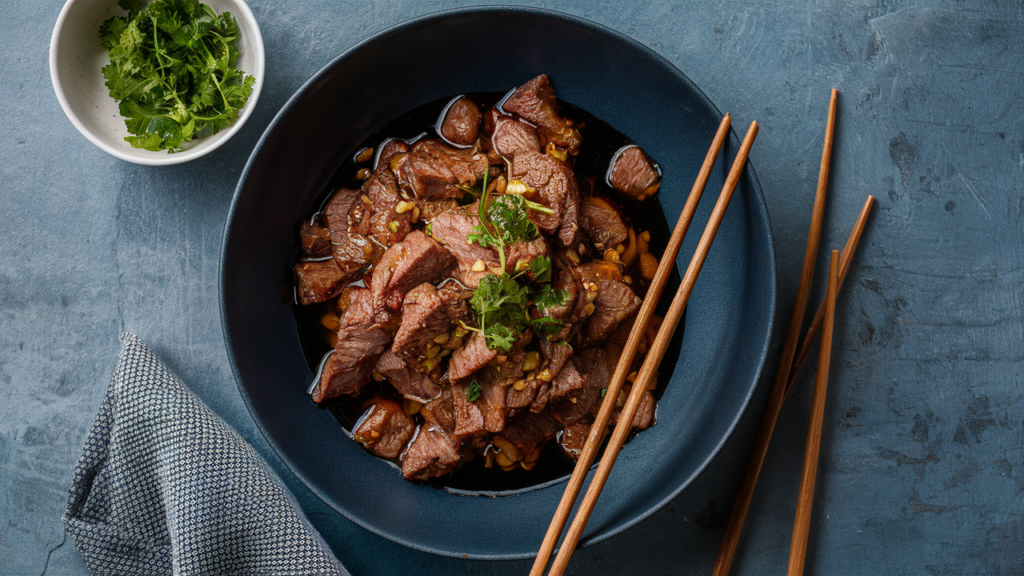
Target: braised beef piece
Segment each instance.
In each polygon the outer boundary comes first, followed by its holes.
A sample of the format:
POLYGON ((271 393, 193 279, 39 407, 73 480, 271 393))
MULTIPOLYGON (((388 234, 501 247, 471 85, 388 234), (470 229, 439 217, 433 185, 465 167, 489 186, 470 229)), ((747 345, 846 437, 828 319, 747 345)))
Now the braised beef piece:
POLYGON ((369 378, 379 357, 386 349, 393 336, 392 317, 367 288, 354 288, 349 290, 349 305, 341 316, 335 349, 324 365, 321 377, 313 391, 313 400, 317 403, 344 395, 356 395, 369 378))
POLYGON ((466 382, 451 384, 451 392, 453 411, 455 418, 455 425, 454 436, 458 439, 481 434, 485 432, 483 415, 477 404, 469 399, 471 383, 467 380, 466 382))
POLYGON ((476 104, 467 98, 460 98, 449 107, 442 123, 440 132, 445 139, 454 144, 467 146, 472 144, 477 140, 481 115, 480 111, 476 104))
POLYGON ((641 430, 645 430, 652 424, 654 415, 655 406, 655 402, 652 394, 648 391, 644 395, 633 418, 632 427, 641 430))
POLYGON ((585 347, 603 340, 613 333, 625 319, 635 314, 643 301, 625 284, 616 280, 610 280, 599 278, 596 282, 598 286, 598 291, 594 311, 583 327, 580 338, 580 346, 585 347))
MULTIPOLYGON (((460 208, 440 214, 431 221, 430 228, 431 236, 441 243, 451 253, 458 265, 458 276, 461 282, 472 288, 477 288, 482 277, 500 271, 499 257, 495 250, 482 247, 475 243, 468 243, 467 238, 479 224, 479 218, 467 208, 460 208), (481 262, 483 270, 474 270, 474 267, 481 268, 481 262)), ((471 207, 479 205, 474 203, 471 207)))
MULTIPOLYGON (((573 365, 585 381, 584 385, 570 393, 559 401, 551 403, 551 412, 563 425, 570 425, 579 421, 589 414, 597 410, 602 398, 601 391, 607 389, 614 369, 614 360, 607 357, 604 350, 592 348, 581 351, 572 361, 573 365)), ((568 368, 568 362, 561 372, 565 373, 568 368)))
POLYGON ((494 433, 501 432, 504 428, 506 421, 506 390, 501 381, 484 375, 479 381, 481 389, 480 398, 476 403, 482 414, 484 422, 484 427, 487 432, 494 433))
POLYGON ((459 294, 450 289, 439 292, 428 282, 415 288, 406 295, 402 305, 402 321, 395 336, 392 351, 415 369, 425 373, 429 371, 421 364, 432 347, 439 346, 435 339, 450 332, 453 327, 453 320, 462 314, 461 309, 466 305, 459 294))
POLYGON ((536 413, 528 412, 521 416, 509 420, 501 435, 516 447, 522 455, 528 454, 548 439, 554 436, 561 426, 551 413, 545 412, 536 413))
POLYGON ((585 386, 586 380, 577 370, 572 360, 567 360, 552 382, 549 395, 551 403, 564 398, 575 397, 577 392, 585 386))
POLYGON ((517 180, 536 191, 537 197, 535 201, 552 210, 551 214, 534 211, 530 211, 530 219, 545 233, 556 234, 563 245, 568 246, 574 243, 580 227, 579 218, 579 207, 580 199, 576 181, 572 169, 566 164, 546 154, 529 152, 518 154, 512 159, 508 181, 517 180))
POLYGON ((390 459, 398 458, 407 441, 413 436, 415 425, 399 404, 388 400, 378 399, 363 417, 353 433, 353 438, 374 454, 383 458, 390 459))
POLYGON ((407 154, 410 150, 410 146, 403 141, 397 139, 391 138, 382 143, 377 158, 376 164, 374 168, 374 172, 381 172, 385 170, 390 170, 391 161, 400 155, 407 154))
POLYGON ((402 241, 389 248, 381 257, 375 267, 371 281, 371 288, 375 297, 379 298, 390 310, 398 310, 407 293, 414 288, 424 283, 434 283, 440 281, 455 262, 448 250, 417 229, 412 232, 402 241))
POLYGON ((397 182, 393 174, 387 168, 372 173, 362 186, 364 194, 370 199, 369 233, 378 244, 388 247, 403 240, 410 232, 412 224, 412 211, 408 210, 402 213, 397 212, 398 205, 402 200, 399 195, 397 182))
POLYGON ((565 427, 560 438, 563 449, 573 458, 578 458, 585 446, 591 427, 591 423, 583 422, 579 422, 572 425, 565 427))
POLYGON ((330 258, 322 261, 315 261, 299 262, 294 268, 299 303, 305 305, 328 300, 341 293, 351 278, 341 270, 334 259, 330 258))
POLYGON ((420 213, 420 218, 425 221, 429 221, 446 211, 456 209, 459 202, 455 199, 442 199, 440 200, 430 200, 418 202, 420 213))
POLYGON ((421 199, 454 198, 462 197, 463 193, 459 187, 473 187, 489 167, 486 156, 471 149, 456 149, 435 140, 424 140, 415 144, 408 155, 396 160, 395 172, 400 186, 412 196, 421 199))
POLYGON ((628 236, 628 229, 618 211, 605 199, 598 197, 585 198, 581 203, 581 226, 586 234, 599 250, 611 248, 626 241, 628 236))
POLYGON ((573 353, 573 348, 567 344, 562 344, 545 339, 539 339, 539 347, 544 357, 549 361, 549 365, 545 369, 551 376, 557 376, 573 353))
POLYGON ((495 359, 497 352, 488 348, 484 336, 479 332, 473 331, 465 340, 464 345, 453 352, 449 365, 448 376, 451 381, 456 382, 469 376, 495 359))
POLYGON ((491 138, 491 148, 504 158, 509 160, 519 154, 528 153, 541 153, 540 141, 536 131, 533 127, 507 116, 497 114, 491 138))
POLYGON ((546 141, 552 142, 574 154, 578 152, 581 141, 579 132, 567 121, 560 117, 556 109, 557 103, 554 92, 546 74, 542 74, 519 87, 503 104, 502 108, 507 112, 516 114, 539 127, 539 131, 546 141))
POLYGON ((541 413, 548 406, 550 395, 551 383, 543 381, 537 390, 537 394, 530 406, 530 412, 535 413, 541 413))
POLYGON ((525 270, 527 271, 526 276, 532 281, 536 281, 534 273, 529 267, 534 260, 548 256, 548 251, 547 244, 543 237, 539 237, 531 241, 523 241, 517 242, 506 248, 506 269, 514 273, 525 270))
POLYGON ((427 402, 441 394, 441 388, 435 384, 424 374, 416 370, 391 350, 387 350, 381 355, 376 364, 376 370, 387 379, 394 389, 404 396, 412 397, 422 402, 427 402))
POLYGON ((421 407, 420 414, 428 427, 434 427, 446 430, 449 433, 454 432, 456 425, 456 419, 454 409, 453 394, 451 386, 444 386, 440 395, 430 402, 421 407))
POLYGON ((660 185, 660 175, 652 162, 639 146, 633 145, 622 149, 613 160, 614 164, 610 167, 607 178, 610 185, 621 192, 638 200, 643 200, 656 192, 660 185))
POLYGON ((532 404, 536 397, 539 389, 546 383, 538 379, 534 378, 524 380, 525 386, 521 389, 516 389, 515 383, 507 387, 505 400, 507 408, 517 412, 522 409, 527 408, 532 404))
POLYGON ((402 458, 402 474, 406 479, 423 481, 448 474, 455 470, 461 464, 460 443, 446 430, 424 424, 420 426, 414 438, 402 458))
POLYGON ((311 257, 319 257, 330 256, 332 253, 331 249, 330 230, 318 224, 311 224, 309 220, 304 220, 301 225, 299 234, 302 248, 305 253, 311 257))
POLYGON ((342 188, 335 192, 324 208, 324 219, 329 230, 332 253, 340 268, 345 271, 356 270, 371 264, 375 254, 373 246, 365 234, 368 233, 368 214, 365 210, 367 206, 361 201, 362 191, 342 188), (362 219, 364 212, 367 216, 366 230, 361 233, 354 224, 362 219))

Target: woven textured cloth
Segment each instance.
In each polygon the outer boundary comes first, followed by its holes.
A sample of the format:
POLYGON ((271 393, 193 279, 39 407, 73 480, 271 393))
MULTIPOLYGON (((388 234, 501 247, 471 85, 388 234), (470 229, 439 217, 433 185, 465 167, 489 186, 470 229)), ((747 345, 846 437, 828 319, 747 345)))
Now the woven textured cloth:
POLYGON ((92 574, 348 574, 259 455, 175 377, 136 335, 123 334, 124 346, 108 391, 76 468, 64 523, 92 574))

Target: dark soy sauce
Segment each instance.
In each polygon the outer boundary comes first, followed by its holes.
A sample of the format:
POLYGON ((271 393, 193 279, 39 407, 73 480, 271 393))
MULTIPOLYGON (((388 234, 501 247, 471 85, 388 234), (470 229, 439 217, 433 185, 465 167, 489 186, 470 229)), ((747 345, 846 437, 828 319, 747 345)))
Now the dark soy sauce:
MULTIPOLYGON (((609 163, 617 150, 633 143, 630 139, 593 115, 561 100, 561 114, 573 121, 582 135, 581 151, 572 161, 581 196, 598 195, 610 200, 639 234, 644 230, 650 233, 649 251, 660 259, 671 233, 662 208, 656 197, 641 203, 624 197, 605 183, 605 176, 609 163)), ((514 494, 543 487, 562 480, 572 473, 575 462, 553 437, 546 445, 534 469, 528 471, 519 467, 506 473, 499 467, 485 468, 482 455, 449 475, 431 480, 427 484, 456 494, 492 496, 514 494)), ((338 170, 311 210, 314 214, 338 187, 359 188, 363 182, 356 177, 359 168, 372 167, 370 162, 356 163, 356 155, 367 148, 377 149, 388 138, 408 140, 439 137, 433 129, 440 114, 453 98, 449 97, 426 104, 407 113, 380 128, 350 155, 338 170)), ((321 324, 321 318, 329 312, 338 313, 332 302, 293 306, 302 345, 311 370, 315 374, 323 356, 332 349, 327 340, 330 331, 321 324)), ((319 409, 329 409, 350 436, 355 424, 376 399, 385 398, 401 404, 403 399, 389 384, 370 380, 357 397, 345 397, 321 403, 319 409)), ((660 365, 658 386, 651 393, 657 401, 676 365, 677 357, 673 345, 660 365)), ((482 111, 487 111, 503 97, 506 93, 472 93, 464 95, 475 102, 482 111)), ((623 272, 633 278, 632 287, 641 298, 646 294, 647 284, 640 275, 637 260, 623 272)), ((673 295, 680 282, 679 272, 673 271, 663 294, 673 295)), ((663 316, 671 299, 663 297, 657 313, 663 316)), ((682 322, 675 337, 677 341, 682 337, 682 322)), ((422 419, 418 415, 413 417, 419 424, 422 419)))

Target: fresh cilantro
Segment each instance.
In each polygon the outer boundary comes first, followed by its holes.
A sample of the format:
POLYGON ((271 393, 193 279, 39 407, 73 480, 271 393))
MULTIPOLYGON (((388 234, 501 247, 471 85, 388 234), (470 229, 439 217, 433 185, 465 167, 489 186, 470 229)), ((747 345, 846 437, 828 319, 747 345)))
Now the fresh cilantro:
POLYGON ((474 379, 467 389, 466 394, 467 398, 470 402, 474 402, 478 400, 481 394, 481 387, 479 383, 474 379))
POLYGON ((568 301, 569 295, 567 291, 555 289, 550 284, 540 287, 535 293, 533 299, 534 304, 541 310, 545 310, 554 307, 563 305, 568 301))
MULTIPOLYGON (((467 241, 485 247, 494 247, 499 255, 501 274, 506 272, 506 248, 517 242, 534 240, 540 235, 536 225, 528 218, 528 210, 538 211, 550 214, 551 210, 539 204, 530 201, 517 194, 503 194, 490 202, 487 187, 487 175, 485 172, 479 207, 480 224, 467 237, 467 241)), ((547 266, 550 268, 550 259, 547 266)))
POLYGON ((121 0, 120 6, 129 12, 127 16, 111 17, 100 26, 99 35, 103 45, 109 52, 110 63, 102 69, 110 95, 119 102, 119 109, 130 135, 124 139, 134 147, 157 151, 162 150, 179 151, 194 140, 205 138, 231 125, 251 95, 254 78, 233 67, 240 54, 234 45, 239 37, 238 22, 227 12, 218 15, 212 8, 195 0, 156 0, 148 5, 136 0, 121 0))
POLYGON ((528 267, 531 279, 535 282, 540 283, 547 283, 551 281, 552 273, 550 257, 543 256, 541 257, 537 257, 530 261, 528 267))
POLYGON ((468 301, 477 317, 480 328, 469 328, 482 333, 489 349, 508 352, 514 344, 518 336, 531 327, 540 337, 548 337, 558 333, 564 326, 564 322, 548 317, 532 318, 528 310, 531 303, 536 304, 538 298, 549 304, 564 302, 568 296, 564 290, 552 290, 548 284, 533 292, 528 286, 522 285, 505 273, 500 276, 489 275, 482 278, 478 287, 468 301))

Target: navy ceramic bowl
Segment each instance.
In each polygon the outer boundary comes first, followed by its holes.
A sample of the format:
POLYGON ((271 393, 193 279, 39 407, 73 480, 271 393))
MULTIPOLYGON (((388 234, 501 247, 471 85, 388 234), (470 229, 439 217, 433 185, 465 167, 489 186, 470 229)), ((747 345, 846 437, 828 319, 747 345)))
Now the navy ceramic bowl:
MULTIPOLYGON (((230 361, 242 395, 267 441, 301 481, 335 510, 370 531, 410 547, 448 556, 495 559, 533 557, 564 489, 565 481, 518 495, 494 498, 460 496, 403 480, 399 472, 349 439, 329 411, 316 410, 306 391, 313 374, 305 361, 290 302, 290 267, 298 255, 297 227, 344 159, 380 126, 416 106, 458 93, 504 91, 544 72, 551 77, 559 98, 589 111, 631 137, 661 163, 665 176, 658 196, 670 224, 676 221, 722 115, 706 96, 672 64, 634 40, 590 21, 555 12, 520 8, 475 8, 427 16, 393 27, 351 48, 310 79, 283 107, 257 144, 238 184, 225 232, 221 268, 221 312, 230 361)), ((667 356, 675 360, 670 380, 658 407, 657 424, 624 447, 584 535, 583 545, 608 538, 652 514, 686 487, 714 456, 732 430, 755 388, 769 343, 775 304, 775 261, 767 212, 753 168, 748 165, 690 300, 685 325, 667 356)), ((677 263, 686 267, 740 142, 733 132, 712 175, 677 263)))

